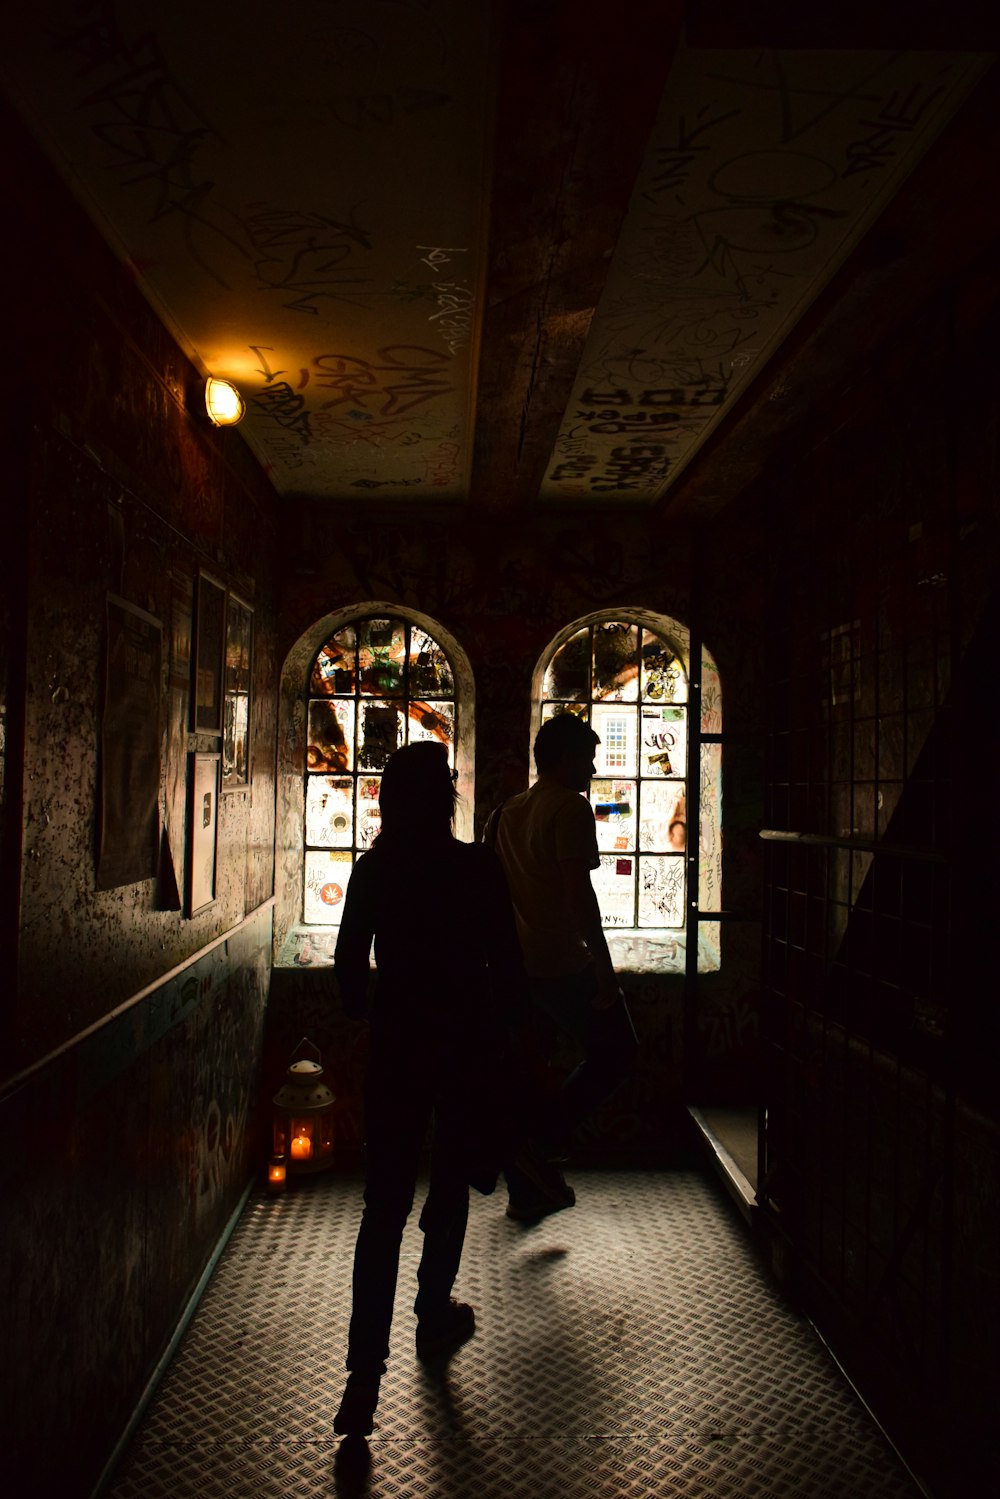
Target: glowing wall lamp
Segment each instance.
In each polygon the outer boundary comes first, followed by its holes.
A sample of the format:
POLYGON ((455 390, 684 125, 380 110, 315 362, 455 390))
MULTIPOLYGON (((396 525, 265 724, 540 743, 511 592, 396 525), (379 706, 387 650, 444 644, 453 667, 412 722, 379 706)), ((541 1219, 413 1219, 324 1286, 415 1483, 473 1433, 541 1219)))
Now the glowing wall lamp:
POLYGON ((245 413, 245 404, 237 388, 228 380, 212 377, 206 379, 205 394, 206 409, 210 420, 216 426, 234 425, 242 419, 245 413))

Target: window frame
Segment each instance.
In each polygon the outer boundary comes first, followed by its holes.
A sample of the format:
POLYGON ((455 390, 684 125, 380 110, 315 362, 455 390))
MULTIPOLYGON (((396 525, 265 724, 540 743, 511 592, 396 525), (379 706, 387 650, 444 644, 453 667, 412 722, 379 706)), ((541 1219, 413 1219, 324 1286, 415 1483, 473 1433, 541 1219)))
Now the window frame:
MULTIPOLYGON (((686 679, 686 749, 683 779, 686 803, 686 839, 682 921, 675 927, 638 926, 639 867, 636 863, 632 926, 603 925, 616 967, 629 970, 685 972, 694 965, 698 972, 712 972, 721 968, 722 809, 722 702, 718 671, 712 654, 693 631, 674 618, 637 607, 593 611, 562 628, 549 642, 538 661, 533 674, 530 731, 531 745, 543 719, 544 706, 559 699, 544 694, 545 677, 556 654, 576 634, 587 628, 591 632, 590 661, 593 665, 593 626, 618 622, 650 631, 664 641, 680 664, 686 679), (689 943, 691 931, 697 932, 697 942, 689 943)), ((636 775, 598 774, 592 781, 629 780, 641 784, 637 746, 636 775)), ((592 680, 585 703, 588 722, 594 706, 610 705, 615 699, 594 697, 592 680)), ((637 816, 633 858, 641 858, 637 816)), ((639 711, 643 704, 640 690, 635 701, 621 705, 639 711)), ((537 774, 530 758, 530 780, 533 784, 537 774)))
MULTIPOLYGON (((429 737, 421 734, 411 738, 414 704, 450 703, 453 708, 449 755, 455 775, 459 777, 460 736, 465 712, 462 700, 460 668, 450 648, 433 625, 395 605, 384 609, 364 609, 338 619, 335 627, 325 636, 308 663, 305 686, 305 738, 303 758, 301 920, 305 926, 337 932, 340 920, 318 920, 310 893, 310 870, 319 863, 308 856, 325 853, 336 856, 328 862, 352 870, 359 856, 371 845, 371 839, 360 841, 358 787, 363 778, 380 779, 383 767, 360 765, 362 705, 394 704, 402 722, 399 747, 429 737), (351 781, 351 843, 338 846, 309 839, 310 783, 323 776, 351 781), (402 625, 402 665, 398 691, 365 692, 361 662, 362 627, 375 621, 387 621, 392 635, 402 625), (353 742, 349 766, 310 765, 312 708, 315 703, 352 703, 350 718, 353 742), (445 658, 451 678, 451 691, 419 696, 410 693, 414 630, 426 635, 445 658), (317 666, 333 637, 347 629, 354 631, 351 692, 318 693, 315 689, 317 666)), ((340 884, 329 882, 340 896, 331 904, 339 916, 350 875, 340 884)))

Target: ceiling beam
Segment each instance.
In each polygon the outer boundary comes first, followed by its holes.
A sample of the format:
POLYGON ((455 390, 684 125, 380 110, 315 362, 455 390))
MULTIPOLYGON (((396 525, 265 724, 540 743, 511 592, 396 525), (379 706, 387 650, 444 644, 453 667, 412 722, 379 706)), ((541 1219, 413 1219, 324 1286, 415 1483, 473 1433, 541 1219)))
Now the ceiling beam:
POLYGON ((472 501, 487 509, 517 510, 531 505, 537 496, 574 382, 593 314, 603 292, 618 234, 655 120, 680 29, 682 0, 634 0, 628 7, 582 4, 577 0, 515 0, 507 7, 498 95, 488 267, 479 370, 472 501))

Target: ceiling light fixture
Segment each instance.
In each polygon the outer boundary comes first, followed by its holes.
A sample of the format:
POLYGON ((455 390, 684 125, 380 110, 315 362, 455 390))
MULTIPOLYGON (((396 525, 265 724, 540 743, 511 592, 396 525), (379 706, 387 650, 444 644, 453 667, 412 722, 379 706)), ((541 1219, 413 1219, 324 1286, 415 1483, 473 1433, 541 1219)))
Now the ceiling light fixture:
POLYGON ((216 426, 234 425, 242 419, 245 413, 245 403, 237 387, 228 380, 212 377, 206 379, 205 392, 206 409, 210 420, 216 426))

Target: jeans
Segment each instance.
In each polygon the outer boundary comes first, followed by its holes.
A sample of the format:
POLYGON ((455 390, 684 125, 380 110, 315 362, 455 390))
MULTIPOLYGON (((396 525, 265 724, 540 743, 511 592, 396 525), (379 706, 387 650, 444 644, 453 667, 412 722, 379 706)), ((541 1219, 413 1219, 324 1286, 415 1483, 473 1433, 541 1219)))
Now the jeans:
MULTIPOLYGON (((578 1043, 584 1054, 581 1062, 563 1083, 549 1109, 542 1108, 537 1119, 539 1142, 559 1147, 567 1145, 575 1130, 605 1101, 634 1066, 638 1049, 636 1033, 625 1001, 620 998, 607 1009, 595 1009, 592 1002, 598 986, 595 969, 588 967, 578 974, 556 979, 533 979, 528 983, 531 1003, 578 1043)), ((506 1174, 511 1199, 520 1201, 534 1192, 515 1168, 508 1167, 506 1174)))
POLYGON ((414 1310, 419 1318, 432 1317, 447 1305, 460 1263, 468 1215, 468 1158, 464 1148, 468 1124, 469 1083, 475 1078, 474 1058, 460 1048, 429 1048, 411 1031, 409 1035, 373 1035, 365 1097, 367 1166, 363 1213, 355 1250, 353 1281, 353 1304, 348 1343, 347 1368, 373 1374, 385 1373, 402 1234, 413 1203, 422 1145, 432 1115, 434 1122, 429 1191, 418 1222, 424 1236, 414 1310))
POLYGON ((567 1137, 605 1101, 634 1066, 638 1048, 637 1036, 625 1000, 620 998, 607 1009, 594 1009, 593 999, 597 989, 596 972, 590 967, 568 978, 530 980, 529 993, 532 1003, 578 1043, 584 1053, 583 1059, 562 1085, 557 1100, 557 1129, 567 1137))

